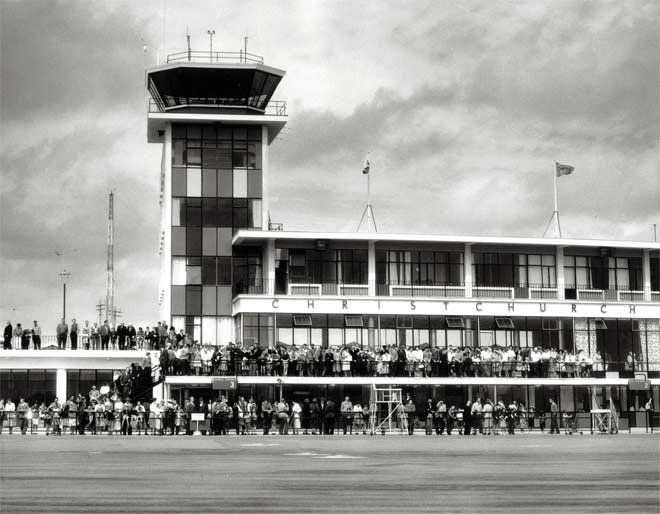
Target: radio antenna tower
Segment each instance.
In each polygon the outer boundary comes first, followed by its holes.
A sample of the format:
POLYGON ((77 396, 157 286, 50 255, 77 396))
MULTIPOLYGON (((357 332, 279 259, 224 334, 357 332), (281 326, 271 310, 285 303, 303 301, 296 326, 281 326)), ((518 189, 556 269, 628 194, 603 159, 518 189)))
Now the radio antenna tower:
POLYGON ((116 317, 116 312, 114 304, 114 219, 113 204, 114 198, 112 190, 109 194, 108 226, 107 241, 107 276, 106 299, 105 306, 106 312, 106 316, 113 326, 115 325, 116 317))

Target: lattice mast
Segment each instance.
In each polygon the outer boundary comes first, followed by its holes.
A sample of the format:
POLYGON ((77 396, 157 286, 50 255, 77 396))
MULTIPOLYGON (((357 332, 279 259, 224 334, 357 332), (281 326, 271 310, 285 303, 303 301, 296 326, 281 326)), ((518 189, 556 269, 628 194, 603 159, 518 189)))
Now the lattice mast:
POLYGON ((106 310, 106 316, 109 322, 114 326, 116 319, 116 312, 114 304, 114 209, 113 205, 114 201, 114 196, 112 190, 109 194, 108 224, 107 241, 107 275, 106 298, 105 306, 106 310))

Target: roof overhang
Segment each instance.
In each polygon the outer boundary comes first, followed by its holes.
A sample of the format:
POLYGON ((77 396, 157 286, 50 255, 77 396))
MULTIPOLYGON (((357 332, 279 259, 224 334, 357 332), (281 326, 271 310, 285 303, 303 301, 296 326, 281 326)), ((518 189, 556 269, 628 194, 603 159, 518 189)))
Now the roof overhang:
POLYGON ((646 242, 582 239, 533 238, 502 236, 464 236, 442 235, 400 234, 367 233, 322 232, 239 230, 233 238, 233 245, 239 245, 254 242, 273 240, 310 240, 361 241, 427 243, 454 243, 477 244, 539 246, 560 247, 598 247, 660 250, 660 243, 646 242))
POLYGON ((147 139, 149 143, 160 143, 164 142, 164 133, 167 123, 175 122, 184 123, 209 124, 215 123, 219 124, 264 125, 268 127, 268 144, 272 143, 287 122, 288 117, 280 115, 276 116, 262 115, 236 114, 210 114, 170 112, 148 113, 147 139))

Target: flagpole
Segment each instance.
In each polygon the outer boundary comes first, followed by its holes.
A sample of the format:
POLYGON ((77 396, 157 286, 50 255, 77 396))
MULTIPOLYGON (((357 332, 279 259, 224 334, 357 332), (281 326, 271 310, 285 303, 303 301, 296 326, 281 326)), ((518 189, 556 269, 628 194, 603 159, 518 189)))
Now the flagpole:
POLYGON ((556 218, 556 223, 557 233, 560 239, 562 237, 561 232, 561 228, 559 219, 558 204, 557 181, 557 163, 555 160, 555 166, 553 171, 554 189, 554 212, 553 214, 556 218))

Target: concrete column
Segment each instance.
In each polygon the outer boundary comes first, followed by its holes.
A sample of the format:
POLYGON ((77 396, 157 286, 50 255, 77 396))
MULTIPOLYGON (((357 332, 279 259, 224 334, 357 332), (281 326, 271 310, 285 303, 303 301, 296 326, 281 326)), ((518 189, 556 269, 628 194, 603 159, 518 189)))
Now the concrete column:
POLYGON ((557 298, 561 300, 565 299, 565 286, 564 263, 564 247, 560 246, 556 246, 556 276, 557 294, 557 298))
POLYGON ((164 384, 160 384, 152 388, 152 393, 153 399, 154 397, 156 401, 160 401, 163 400, 164 394, 164 390, 166 386, 164 384))
POLYGON ((472 291, 473 282, 472 269, 472 254, 471 243, 466 243, 464 251, 464 269, 465 291, 465 297, 470 298, 473 296, 472 291))
POLYGON ((63 402, 67 400, 67 374, 66 369, 57 369, 56 374, 56 395, 60 402, 63 402))
POLYGON ((268 127, 265 125, 262 126, 262 230, 269 230, 268 222, 269 202, 268 178, 269 174, 269 150, 268 127))
POLYGON ((643 301, 650 301, 651 299, 650 257, 650 249, 643 249, 643 260, 642 264, 643 282, 643 301))
POLYGON ((376 296, 376 258, 375 241, 368 241, 368 292, 369 296, 376 296))
POLYGON ((275 258, 276 254, 275 249, 275 239, 268 239, 266 243, 264 255, 264 265, 266 273, 266 277, 267 285, 266 283, 265 293, 271 295, 275 293, 275 258))

